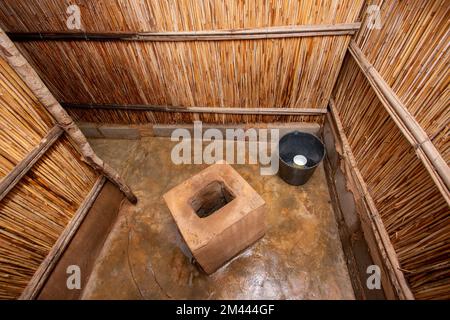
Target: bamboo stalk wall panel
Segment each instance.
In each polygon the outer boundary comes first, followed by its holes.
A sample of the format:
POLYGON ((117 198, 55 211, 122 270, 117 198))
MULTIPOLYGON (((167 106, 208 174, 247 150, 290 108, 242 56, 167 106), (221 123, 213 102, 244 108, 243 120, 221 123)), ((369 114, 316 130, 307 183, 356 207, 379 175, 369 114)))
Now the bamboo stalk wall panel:
MULTIPOLYGON (((54 41, 17 43, 59 101, 77 104, 137 104, 185 107, 299 108, 325 108, 342 62, 349 40, 349 35, 302 38, 192 42, 159 42, 149 43, 121 41, 107 42, 90 41, 64 42, 54 41)), ((218 31, 243 29, 305 27, 317 25, 328 26, 355 23, 364 1, 344 0, 293 1, 283 0, 250 1, 234 0, 218 1, 194 0, 171 1, 129 0, 91 1, 77 1, 81 11, 82 33, 105 33, 218 31)), ((6 32, 67 32, 67 6, 73 3, 68 1, 34 0, 25 4, 14 1, 5 1, 0 4, 0 23, 6 32)), ((264 121, 299 121, 302 117, 295 116, 283 117, 231 115, 185 115, 127 112, 98 111, 103 122, 126 123, 127 119, 156 121, 173 124, 174 120, 189 122, 203 117, 209 122, 250 122, 256 119, 264 121)), ((71 110, 71 115, 88 121, 86 112, 71 110)), ((323 117, 307 118, 321 124, 323 117)))
POLYGON ((393 122, 363 74, 354 60, 349 54, 345 60, 334 94, 336 106, 357 163, 371 194, 395 249, 403 272, 416 298, 450 298, 450 261, 447 256, 450 249, 450 209, 420 161, 416 156, 413 148, 393 122))
MULTIPOLYGON (((0 203, 0 299, 18 298, 37 269, 84 199, 95 181, 96 175, 93 170, 80 160, 80 155, 66 138, 59 138, 6 195, 0 203)), ((55 121, 17 74, 4 60, 0 60, 0 179, 4 178, 23 162, 55 126, 55 121)))
POLYGON ((43 106, 41 105, 6 62, 0 59, 0 180, 6 176, 31 150, 39 144, 41 140, 51 128, 54 122, 50 117, 43 106))
MULTIPOLYGON (((264 0, 254 1, 232 0, 217 1, 201 0, 173 0, 165 1, 143 0, 98 0, 94 1, 86 0, 76 0, 81 12, 82 22, 82 29, 87 32, 166 31, 185 31, 250 28, 292 25, 344 23, 354 22, 362 5, 363 0, 318 0, 314 1, 306 0, 295 1, 279 0, 264 0)), ((13 0, 3 0, 0 6, 0 20, 4 31, 23 32, 50 32, 67 31, 66 22, 67 17, 66 8, 75 2, 68 0, 28 0, 24 2, 13 0)))
POLYGON ((0 172, 10 174, 2 179, 2 198, 0 202, 0 299, 18 298, 49 252, 61 250, 57 241, 92 188, 98 176, 93 167, 115 182, 121 179, 111 168, 95 155, 81 132, 51 94, 28 63, 0 28, 0 104, 0 115, 1 125, 0 148, 2 159, 13 160, 0 162, 0 172), (59 138, 63 128, 70 139, 65 137, 59 138))
POLYGON ((418 157, 422 162, 446 201, 450 206, 450 169, 423 129, 417 122, 417 120, 413 117, 380 75, 367 60, 355 43, 352 41, 349 47, 349 51, 368 81, 382 104, 404 136, 414 148, 418 157))
POLYGON ((60 127, 64 129, 65 133, 69 136, 71 140, 78 148, 84 162, 90 166, 96 171, 100 172, 118 187, 126 196, 129 201, 134 204, 137 202, 137 198, 128 186, 116 171, 97 156, 84 135, 46 86, 36 72, 14 44, 0 27, 0 55, 16 72, 37 98, 57 122, 60 127))
POLYGON ((41 263, 95 183, 97 176, 88 166, 79 160, 79 156, 68 140, 65 138, 60 140, 42 157, 22 180, 6 197, 0 204, 0 299, 18 298, 41 263))
POLYGON ((449 47, 450 39, 450 0, 418 0, 413 2, 393 0, 383 1, 377 0, 370 3, 380 5, 382 30, 368 28, 368 20, 363 21, 360 31, 355 40, 358 46, 371 63, 404 104, 426 132, 445 160, 450 164, 450 109, 449 105, 450 97, 449 47))
MULTIPOLYGON (((278 107, 293 108, 326 108, 332 89, 349 42, 349 36, 326 36, 321 37, 269 40, 248 40, 209 42, 157 42, 153 43, 129 42, 39 42, 18 43, 20 47, 58 100, 67 103, 96 104, 131 104, 164 105, 182 107, 198 106, 211 107, 274 108, 278 107)), ((166 115, 165 122, 170 121, 171 115, 166 115)), ((183 117, 192 121, 193 115, 183 117)))

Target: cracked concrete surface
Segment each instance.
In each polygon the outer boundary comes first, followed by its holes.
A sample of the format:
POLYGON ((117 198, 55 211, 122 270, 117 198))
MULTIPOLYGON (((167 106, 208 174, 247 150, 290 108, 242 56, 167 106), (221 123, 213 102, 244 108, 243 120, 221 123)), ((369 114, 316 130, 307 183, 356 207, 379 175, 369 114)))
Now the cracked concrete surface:
POLYGON ((348 273, 328 192, 323 166, 319 167, 310 181, 304 186, 297 187, 288 185, 276 176, 260 176, 258 165, 232 165, 265 200, 268 206, 267 221, 268 228, 266 236, 210 276, 202 273, 190 262, 189 253, 161 196, 176 185, 205 168, 208 165, 174 165, 169 156, 175 143, 166 138, 146 138, 141 140, 90 140, 97 154, 120 172, 139 198, 137 206, 126 203, 122 206, 119 218, 106 242, 83 294, 83 299, 353 299, 354 295, 348 273))

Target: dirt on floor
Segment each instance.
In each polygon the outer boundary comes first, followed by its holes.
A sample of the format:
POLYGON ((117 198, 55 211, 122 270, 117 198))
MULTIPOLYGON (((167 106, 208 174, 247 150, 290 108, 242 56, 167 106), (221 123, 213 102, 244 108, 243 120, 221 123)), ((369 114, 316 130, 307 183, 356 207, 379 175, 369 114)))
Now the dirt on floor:
POLYGON ((97 154, 120 172, 139 198, 137 206, 126 203, 122 206, 119 218, 105 244, 83 294, 83 299, 353 299, 354 295, 347 269, 331 204, 323 167, 319 166, 310 181, 304 186, 290 186, 277 176, 260 176, 259 165, 232 165, 263 198, 267 204, 267 232, 264 237, 213 274, 209 276, 198 270, 187 257, 189 253, 162 197, 165 192, 207 167, 207 165, 175 165, 171 160, 171 150, 176 143, 167 138, 145 138, 140 140, 111 140, 95 139, 90 141, 97 154))

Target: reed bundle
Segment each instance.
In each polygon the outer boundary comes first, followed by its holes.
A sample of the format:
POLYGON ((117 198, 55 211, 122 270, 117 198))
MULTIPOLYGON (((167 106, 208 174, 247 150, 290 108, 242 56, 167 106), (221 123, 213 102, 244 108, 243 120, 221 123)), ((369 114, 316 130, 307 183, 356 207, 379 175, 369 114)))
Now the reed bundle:
MULTIPOLYGON (((335 101, 360 170, 369 188, 398 257, 403 272, 416 299, 450 299, 450 209, 412 148, 391 119, 354 60, 349 55, 345 61, 334 93, 335 101)), ((368 28, 369 19, 365 20, 355 40, 358 46, 428 135, 445 160, 450 163, 450 110, 448 106, 450 95, 448 88, 450 84, 448 46, 450 31, 450 8, 446 0, 429 1, 421 0, 412 4, 399 1, 376 1, 370 4, 380 5, 382 30, 368 28)))
POLYGON ((402 269, 416 298, 421 299, 444 298, 450 295, 449 277, 450 267, 448 256, 450 249, 450 209, 420 161, 416 156, 413 148, 401 133, 384 108, 356 63, 351 56, 347 56, 334 93, 336 106, 360 170, 374 200, 398 257, 402 269))
POLYGON ((45 110, 34 97, 26 86, 18 79, 16 74, 4 61, 0 59, 0 180, 10 172, 25 156, 28 152, 36 146, 49 130, 53 123, 45 110))
POLYGON ((7 196, 0 204, 0 299, 11 299, 19 297, 21 293, 80 205, 95 183, 96 177, 92 170, 79 160, 79 156, 68 140, 64 138, 55 143, 33 168, 7 196))
MULTIPOLYGON (((21 47, 58 100, 67 103, 80 103, 98 104, 113 103, 123 105, 133 104, 185 106, 261 108, 291 107, 312 108, 325 108, 351 36, 342 35, 270 40, 241 40, 201 42, 132 42, 118 41, 98 42, 94 41, 62 42, 49 41, 20 43, 21 47)), ((357 18, 364 0, 353 1, 347 0, 296 1, 270 0, 253 2, 236 0, 220 1, 154 1, 146 0, 125 2, 117 1, 79 1, 84 32, 162 32, 234 30, 238 29, 294 26, 299 25, 353 23, 357 18)), ((5 1, 0 7, 0 19, 6 32, 49 32, 68 31, 65 23, 67 16, 65 12, 69 1, 29 1, 26 6, 14 1, 5 1), (29 23, 29 18, 38 23, 29 23)), ((198 118, 205 118, 207 122, 244 122, 281 120, 286 121, 297 121, 303 117, 279 117, 228 115, 189 115, 104 111, 89 111, 101 122, 117 122, 126 123, 127 118, 134 119, 132 123, 156 120, 163 123, 178 121, 191 122, 198 118)), ((88 117, 83 111, 70 111, 79 118, 88 117)), ((323 117, 307 118, 315 122, 322 122, 323 117)))
MULTIPOLYGON (((106 104, 111 103, 125 105, 133 104, 186 106, 260 108, 326 108, 330 94, 349 41, 349 36, 325 36, 319 37, 271 40, 250 40, 207 42, 88 42, 37 42, 19 43, 58 100, 69 103, 106 104)), ((157 115, 159 121, 166 123, 173 122, 174 113, 157 115)), ((231 121, 241 121, 244 117, 237 115, 224 117, 231 121)), ((178 117, 192 121, 194 117, 183 115, 178 117)))
POLYGON ((448 0, 438 0, 434 1, 422 0, 416 1, 412 4, 404 1, 378 1, 373 2, 381 6, 381 21, 383 25, 381 30, 367 28, 368 20, 364 21, 355 41, 368 59, 383 78, 393 90, 426 132, 445 160, 450 164, 450 112, 449 103, 450 99, 449 52, 448 44, 450 40, 450 8, 448 0))
POLYGON ((16 72, 37 98, 46 108, 59 125, 65 131, 80 153, 84 162, 103 175, 117 186, 125 195, 130 202, 134 204, 137 202, 137 198, 129 187, 114 169, 98 157, 81 131, 39 77, 36 72, 0 27, 0 55, 16 72))
MULTIPOLYGON (((5 121, 0 132, 4 138, 0 143, 3 158, 10 161, 0 161, 0 173, 6 174, 14 168, 12 172, 21 180, 11 180, 15 183, 3 194, 0 204, 0 299, 18 298, 65 229, 93 187, 97 179, 97 174, 91 166, 115 182, 121 179, 114 170, 96 156, 81 133, 23 58, 0 28, 0 76, 1 102, 0 120, 5 121), (53 136, 52 144, 48 144, 29 167, 22 164, 35 156, 35 151, 44 136, 53 136), (65 137, 56 140, 63 129, 54 125, 54 118, 65 130, 70 139, 65 137), (45 111, 41 103, 45 105, 46 110, 51 113, 52 117, 45 111)), ((124 184, 118 183, 120 190, 124 184)), ((3 181, 8 182, 9 177, 3 181)))
MULTIPOLYGON (((165 1, 143 0, 136 1, 104 0, 91 1, 87 0, 77 0, 81 12, 83 30, 87 32, 126 31, 179 31, 233 29, 293 25, 343 23, 355 21, 364 0, 302 0, 298 1, 272 0, 247 1, 237 0, 214 1, 198 0, 173 0, 165 1)), ((58 31, 66 31, 66 8, 74 2, 67 0, 29 0, 25 3, 13 0, 4 0, 1 5, 0 18, 4 31, 29 31, 33 32, 58 31)))

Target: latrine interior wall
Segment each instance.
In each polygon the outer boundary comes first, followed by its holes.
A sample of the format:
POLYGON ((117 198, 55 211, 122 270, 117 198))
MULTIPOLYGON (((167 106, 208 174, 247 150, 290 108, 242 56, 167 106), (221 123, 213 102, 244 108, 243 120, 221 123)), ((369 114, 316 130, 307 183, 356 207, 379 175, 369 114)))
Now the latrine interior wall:
MULTIPOLYGON (((358 49, 423 130, 444 161, 450 163, 449 52, 450 5, 448 0, 418 1, 381 0, 368 3, 362 0, 302 1, 271 0, 255 2, 229 0, 220 2, 202 1, 88 1, 78 1, 82 20, 82 33, 121 34, 231 30, 246 29, 262 32, 268 27, 331 26, 356 23, 362 16, 362 27, 355 37, 348 33, 327 35, 323 33, 265 39, 236 39, 173 41, 144 41, 113 39, 109 41, 49 39, 16 40, 18 46, 56 97, 76 120, 100 123, 139 124, 160 123, 178 124, 201 120, 207 123, 304 122, 322 123, 331 98, 362 176, 394 248, 401 269, 416 299, 450 298, 450 263, 448 259, 450 226, 450 212, 444 189, 440 188, 417 152, 422 146, 412 144, 389 112, 368 78, 367 73, 354 53, 358 49), (175 108, 231 108, 256 111, 252 114, 209 112, 177 112, 175 108), (302 110, 306 113, 290 114, 277 113, 276 109, 302 110), (374 9, 381 9, 379 16, 360 15, 374 9), (130 105, 157 109, 137 110, 130 105), (258 109, 273 109, 261 115, 258 109)), ((80 160, 80 155, 70 140, 55 127, 55 122, 15 73, 4 61, 0 61, 1 108, 0 147, 0 180, 1 188, 27 155, 51 136, 54 141, 45 153, 12 189, 2 193, 0 210, 0 297, 17 299, 99 177, 80 160)), ((67 1, 34 0, 25 2, 5 0, 0 6, 0 25, 10 34, 67 32, 67 1)))
MULTIPOLYGON (((320 111, 325 110, 344 57, 351 35, 335 32, 330 35, 316 34, 300 37, 287 34, 268 39, 223 39, 200 41, 139 41, 130 40, 88 41, 41 40, 16 42, 59 101, 71 106, 68 112, 79 121, 128 124, 147 123, 187 123, 198 120, 210 123, 295 122, 301 121, 322 123, 324 117, 320 114, 286 114, 274 112, 268 115, 252 114, 222 114, 214 112, 189 113, 104 109, 94 108, 86 110, 85 106, 112 105, 127 106, 131 105, 183 107, 246 108, 304 108, 320 111)), ((202 1, 146 1, 137 2, 107 1, 78 1, 81 19, 81 30, 75 32, 104 34, 147 32, 215 32, 219 30, 252 30, 260 33, 271 27, 284 28, 303 26, 320 26, 333 29, 335 25, 355 23, 364 0, 302 1, 268 0, 259 2, 229 0, 220 2, 202 1)), ((0 20, 4 30, 11 33, 48 32, 56 33, 68 31, 66 25, 68 1, 28 1, 26 5, 7 0, 0 7, 0 20)))
MULTIPOLYGON (((448 204, 416 153, 416 147, 407 140, 388 113, 352 54, 348 52, 333 94, 335 106, 359 168, 377 207, 396 252, 402 270, 415 297, 421 299, 450 297, 450 271, 449 258, 450 212, 448 204)), ((448 1, 417 1, 413 3, 402 1, 378 1, 381 11, 380 19, 381 29, 371 28, 373 21, 365 20, 355 40, 355 47, 360 48, 365 56, 424 130, 448 165, 450 160, 449 117, 449 54, 448 50, 450 5, 448 1)))
POLYGON ((96 181, 97 175, 92 169, 82 162, 77 150, 40 103, 11 67, 4 60, 0 59, 0 220, 0 299, 18 299, 63 231, 75 214, 96 181), (22 166, 31 154, 42 145, 48 145, 47 149, 31 167, 22 166))

